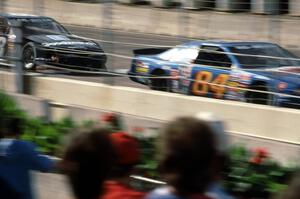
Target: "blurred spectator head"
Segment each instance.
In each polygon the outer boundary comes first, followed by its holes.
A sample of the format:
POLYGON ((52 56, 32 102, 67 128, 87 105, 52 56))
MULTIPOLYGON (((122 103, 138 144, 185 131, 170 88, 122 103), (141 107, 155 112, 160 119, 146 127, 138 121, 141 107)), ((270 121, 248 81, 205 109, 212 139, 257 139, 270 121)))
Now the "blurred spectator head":
POLYGON ((273 198, 278 199, 299 199, 300 197, 300 171, 297 172, 292 178, 292 179, 287 188, 276 196, 273 198))
POLYGON ((123 132, 118 132, 110 134, 110 135, 115 152, 117 156, 116 166, 115 167, 113 171, 112 177, 120 177, 124 176, 129 175, 134 165, 138 163, 140 155, 139 146, 137 139, 127 133, 123 132))
POLYGON ((71 141, 70 145, 66 148, 61 165, 64 172, 69 178, 72 187, 75 195, 77 199, 94 199, 99 198, 99 196, 102 192, 102 185, 112 167, 116 158, 111 141, 109 134, 109 130, 101 128, 95 128, 93 129, 80 130, 80 133, 71 141))
POLYGON ((6 117, 1 120, 0 129, 0 138, 3 137, 16 137, 20 136, 23 132, 22 126, 23 128, 23 122, 20 118, 14 117, 6 117))
POLYGON ((218 153, 221 154, 226 154, 229 146, 228 144, 228 140, 224 127, 224 123, 219 117, 214 114, 210 112, 200 112, 195 115, 196 118, 207 122, 208 124, 212 129, 215 136, 216 142, 216 148, 218 153))
POLYGON ((169 122, 166 126, 162 134, 161 143, 161 149, 162 155, 159 167, 160 170, 168 184, 175 188, 176 192, 180 195, 199 193, 203 193, 212 180, 214 171, 214 163, 216 155, 216 146, 213 131, 207 122, 198 119, 194 117, 181 117, 169 122))
POLYGON ((210 112, 200 112, 195 115, 195 118, 199 119, 199 120, 207 122, 207 123, 211 128, 214 135, 216 144, 215 146, 217 154, 217 157, 215 161, 214 168, 215 166, 214 180, 217 181, 223 178, 222 173, 223 175, 222 171, 227 170, 229 165, 228 148, 229 150, 228 138, 227 134, 225 132, 224 124, 223 120, 214 114, 210 112))

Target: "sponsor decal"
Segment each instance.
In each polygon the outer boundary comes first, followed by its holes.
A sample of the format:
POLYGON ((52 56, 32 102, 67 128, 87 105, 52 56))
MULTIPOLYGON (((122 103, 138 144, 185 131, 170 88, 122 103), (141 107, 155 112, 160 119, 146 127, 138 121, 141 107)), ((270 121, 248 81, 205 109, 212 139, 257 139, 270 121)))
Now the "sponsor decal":
POLYGON ((171 90, 174 92, 179 92, 179 80, 178 82, 179 78, 179 71, 175 69, 171 69, 170 71, 171 81, 171 90))
POLYGON ((229 78, 229 74, 218 74, 214 79, 213 77, 213 73, 209 71, 197 71, 195 77, 194 81, 192 85, 192 92, 194 95, 205 96, 209 94, 210 93, 212 93, 215 98, 223 98, 224 93, 226 92, 227 88, 222 85, 226 85, 229 78))
POLYGON ((172 69, 170 72, 170 77, 171 75, 172 80, 178 80, 179 78, 179 71, 177 70, 172 69))
POLYGON ((190 82, 191 73, 192 69, 192 67, 186 66, 181 66, 179 67, 180 71, 180 76, 182 77, 181 82, 182 85, 185 86, 189 86, 190 82))
POLYGON ((77 45, 93 45, 93 46, 97 45, 92 42, 78 41, 62 41, 60 42, 48 42, 42 43, 43 46, 50 47, 64 45, 69 45, 71 46, 74 45, 72 46, 77 45))
POLYGON ((249 74, 242 74, 244 73, 240 74, 240 79, 241 81, 246 82, 250 81, 251 77, 249 74))
POLYGON ((136 72, 139 73, 148 73, 149 69, 144 67, 136 67, 136 72))
POLYGON ((278 85, 278 89, 282 91, 283 90, 287 88, 288 86, 288 84, 284 82, 280 82, 278 85))
POLYGON ((149 69, 149 67, 148 63, 140 62, 142 61, 137 61, 136 64, 136 72, 139 73, 148 73, 149 69))
POLYGON ((63 35, 47 35, 45 36, 53 40, 58 41, 62 41, 71 40, 69 38, 63 35))
POLYGON ((230 91, 236 92, 239 90, 237 88, 239 87, 239 83, 238 82, 230 81, 228 83, 227 81, 227 86, 229 86, 228 89, 230 91))
POLYGON ((233 100, 242 101, 246 101, 245 94, 244 95, 245 91, 243 90, 238 88, 247 88, 248 86, 249 85, 242 84, 238 82, 230 81, 227 84, 227 86, 230 86, 227 90, 224 98, 233 100))

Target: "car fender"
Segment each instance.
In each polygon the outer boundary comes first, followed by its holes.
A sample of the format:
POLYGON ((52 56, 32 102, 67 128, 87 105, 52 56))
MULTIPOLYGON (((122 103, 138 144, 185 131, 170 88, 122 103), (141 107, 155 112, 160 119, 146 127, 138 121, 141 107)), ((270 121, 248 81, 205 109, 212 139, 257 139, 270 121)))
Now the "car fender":
POLYGON ((275 81, 274 80, 274 79, 267 77, 262 75, 254 74, 251 79, 249 86, 253 85, 259 82, 260 83, 264 83, 268 88, 269 89, 273 90, 273 86, 275 81))

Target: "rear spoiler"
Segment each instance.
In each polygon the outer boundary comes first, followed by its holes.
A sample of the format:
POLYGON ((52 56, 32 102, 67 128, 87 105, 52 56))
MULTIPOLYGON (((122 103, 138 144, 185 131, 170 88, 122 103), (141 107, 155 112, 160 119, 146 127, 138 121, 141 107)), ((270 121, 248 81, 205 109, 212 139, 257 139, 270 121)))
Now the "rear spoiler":
POLYGON ((159 54, 171 48, 146 48, 144 49, 139 49, 133 50, 133 52, 135 56, 138 55, 154 55, 159 54))

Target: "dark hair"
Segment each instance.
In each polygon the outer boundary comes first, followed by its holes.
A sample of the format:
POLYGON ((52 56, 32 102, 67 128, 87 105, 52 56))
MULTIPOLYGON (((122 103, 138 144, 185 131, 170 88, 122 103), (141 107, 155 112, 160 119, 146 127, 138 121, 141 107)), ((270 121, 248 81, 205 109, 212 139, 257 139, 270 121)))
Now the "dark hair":
POLYGON ((115 160, 115 155, 113 151, 113 147, 110 140, 109 135, 109 130, 101 128, 95 128, 88 130, 80 130, 80 134, 73 140, 67 148, 64 155, 63 160, 61 165, 63 170, 69 178, 72 187, 75 195, 79 199, 94 199, 99 198, 99 196, 102 192, 102 185, 108 174, 115 160))
POLYGON ((174 187, 179 195, 186 195, 196 193, 203 193, 212 179, 214 170, 213 167, 213 162, 216 157, 215 141, 213 133, 211 129, 206 122, 200 120, 192 117, 181 117, 167 124, 163 133, 162 132, 161 146, 162 156, 159 165, 159 170, 163 175, 168 184, 174 187))
POLYGON ((300 197, 300 171, 298 170, 294 175, 290 181, 288 187, 285 188, 285 190, 281 191, 278 195, 273 197, 273 198, 280 199, 299 199, 300 197))
POLYGON ((0 138, 6 137, 9 136, 17 136, 22 134, 23 132, 23 123, 22 119, 21 119, 17 117, 4 117, 6 118, 2 118, 0 122, 0 138))
POLYGON ((115 164, 112 169, 109 175, 110 178, 117 178, 129 176, 132 172, 135 167, 135 164, 125 165, 115 164))

